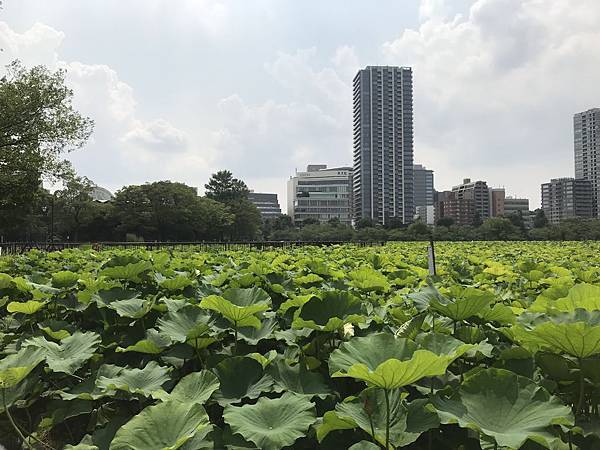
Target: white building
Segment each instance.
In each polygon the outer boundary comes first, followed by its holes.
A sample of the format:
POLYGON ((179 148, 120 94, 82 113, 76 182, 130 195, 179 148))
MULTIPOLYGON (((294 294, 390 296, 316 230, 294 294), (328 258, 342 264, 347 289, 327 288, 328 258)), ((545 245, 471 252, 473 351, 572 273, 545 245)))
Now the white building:
POLYGON ((352 221, 351 199, 352 195, 352 168, 346 167, 329 168, 325 165, 308 165, 306 172, 298 172, 288 180, 287 189, 287 213, 295 223, 309 219, 315 219, 322 223, 337 218, 341 223, 350 225, 352 221))

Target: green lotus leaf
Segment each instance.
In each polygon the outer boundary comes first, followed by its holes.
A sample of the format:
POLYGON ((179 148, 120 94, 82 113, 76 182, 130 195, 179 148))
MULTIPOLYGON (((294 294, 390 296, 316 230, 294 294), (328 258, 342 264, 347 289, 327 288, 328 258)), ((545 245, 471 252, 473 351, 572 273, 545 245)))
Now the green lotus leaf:
POLYGON ((201 309, 195 306, 189 305, 175 311, 168 312, 164 317, 157 319, 157 325, 160 332, 170 337, 172 341, 182 343, 205 335, 210 330, 212 321, 209 315, 201 309))
POLYGON ((76 385, 67 391, 58 391, 58 393, 63 400, 74 400, 78 399, 83 400, 97 400, 104 397, 110 397, 114 395, 116 391, 113 389, 108 389, 99 386, 97 382, 99 378, 110 379, 118 376, 122 369, 122 367, 109 364, 103 364, 91 377, 76 385))
POLYGON ((359 299, 348 292, 342 291, 326 291, 321 294, 321 298, 315 296, 305 303, 296 314, 292 324, 293 329, 306 328, 316 329, 324 331, 334 331, 342 328, 345 323, 357 323, 364 322, 365 318, 362 313, 362 303, 359 299))
POLYGON ((564 313, 531 327, 526 327, 522 325, 515 325, 510 330, 514 339, 521 343, 532 352, 540 349, 555 353, 565 353, 578 358, 586 358, 600 353, 600 311, 591 312, 578 308, 574 313, 564 313))
POLYGON ((252 345, 257 345, 261 340, 274 338, 273 334, 278 326, 278 321, 274 318, 269 318, 261 321, 261 325, 260 328, 250 327, 243 327, 238 329, 238 339, 242 339, 252 345))
POLYGON ((162 280, 159 284, 160 287, 170 291, 177 291, 185 289, 187 287, 192 285, 193 283, 192 279, 188 276, 183 275, 179 275, 174 278, 166 279, 162 280))
POLYGON ((381 447, 371 442, 363 440, 355 444, 348 448, 348 450, 379 450, 382 448, 381 447))
POLYGON ((52 274, 52 286, 56 288, 68 288, 74 286, 79 281, 80 275, 76 273, 69 271, 62 271, 52 274))
POLYGON ((161 390, 164 383, 169 380, 168 373, 170 369, 160 366, 156 361, 151 361, 142 369, 121 367, 115 375, 109 376, 98 376, 96 383, 99 388, 106 390, 119 390, 131 393, 137 393, 145 396, 149 396, 156 392, 161 390))
POLYGON ((332 393, 331 389, 328 387, 323 378, 319 373, 309 371, 302 362, 293 366, 288 365, 283 359, 279 359, 269 366, 268 372, 275 381, 275 390, 292 392, 301 395, 306 395, 310 397, 317 396, 323 398, 332 393))
POLYGON ((439 333, 428 333, 422 335, 417 339, 417 343, 424 349, 432 352, 437 355, 449 356, 455 359, 463 355, 463 354, 476 347, 474 344, 467 344, 451 336, 439 333))
POLYGON ((254 443, 259 448, 265 450, 278 450, 291 445, 298 439, 304 436, 309 427, 317 420, 314 410, 314 404, 304 397, 286 393, 281 397, 277 399, 260 398, 255 405, 246 405, 239 407, 229 405, 225 407, 223 415, 225 422, 229 424, 234 432, 242 435, 245 439, 254 443))
POLYGON ((292 297, 281 304, 278 310, 279 313, 283 315, 290 309, 295 308, 300 308, 315 296, 314 294, 300 295, 296 295, 292 294, 292 297))
POLYGON ((0 389, 8 389, 17 386, 38 364, 44 360, 44 354, 41 348, 22 346, 18 352, 7 356, 0 360, 0 389))
POLYGON ((142 281, 141 276, 145 273, 151 271, 153 268, 152 264, 148 261, 141 261, 134 263, 130 263, 124 266, 117 266, 104 268, 98 275, 103 276, 108 279, 125 280, 136 283, 141 283, 142 281))
POLYGON ((554 438, 548 433, 548 426, 557 425, 573 426, 573 418, 570 408, 529 379, 503 369, 483 369, 465 378, 457 392, 450 397, 434 396, 433 403, 443 424, 456 423, 461 427, 472 429, 484 436, 494 439, 499 446, 518 450, 528 439, 548 448, 548 442, 554 438))
POLYGON ((76 329, 73 325, 65 321, 49 320, 38 324, 39 328, 50 337, 56 340, 61 340, 65 338, 70 336, 76 329))
POLYGON ((101 341, 100 337, 97 333, 91 332, 82 333, 78 331, 72 335, 65 338, 58 344, 54 342, 47 341, 44 337, 40 336, 29 338, 22 343, 23 347, 33 347, 41 350, 48 366, 53 372, 60 372, 69 374, 73 374, 84 365, 85 362, 91 358, 101 341))
POLYGON ((496 322, 502 325, 509 325, 514 323, 516 318, 515 314, 512 309, 508 306, 501 303, 497 303, 492 306, 494 307, 485 308, 476 315, 487 322, 496 322))
POLYGON ((214 371, 218 378, 220 383, 220 388, 215 394, 215 398, 219 404, 224 405, 231 403, 235 403, 245 398, 253 399, 258 397, 264 392, 268 392, 272 390, 273 380, 270 376, 265 375, 262 364, 255 359, 248 357, 231 357, 222 361, 215 367, 214 371))
POLYGON ((194 403, 185 403, 177 401, 168 401, 147 407, 118 430, 110 445, 110 450, 174 450, 180 448, 189 441, 199 435, 205 436, 211 429, 208 415, 201 405, 194 403))
POLYGON ((7 311, 11 313, 15 312, 30 315, 35 313, 44 307, 47 303, 33 300, 30 300, 25 302, 10 302, 7 306, 7 311))
POLYGON ((105 307, 114 310, 121 317, 135 318, 136 319, 142 317, 150 311, 153 305, 153 301, 140 298, 138 291, 124 289, 119 287, 115 287, 107 290, 101 290, 96 294, 92 296, 99 307, 105 307))
POLYGON ((202 299, 200 303, 200 307, 218 312, 236 327, 251 327, 260 328, 261 322, 254 314, 268 310, 270 298, 264 290, 256 288, 245 289, 237 288, 228 289, 222 296, 210 295, 202 299))
POLYGON ((158 391, 158 398, 163 401, 176 401, 188 403, 204 404, 219 387, 219 380, 212 372, 205 370, 201 371, 192 373, 182 378, 171 392, 167 394, 165 391, 158 391))
POLYGON ((168 336, 160 334, 157 330, 149 329, 146 333, 146 339, 141 340, 136 343, 125 348, 117 347, 116 352, 135 352, 149 354, 159 354, 172 343, 168 336))
POLYGON ((430 299, 429 307, 440 314, 450 318, 456 321, 461 321, 478 314, 488 308, 490 303, 494 301, 494 294, 474 288, 466 288, 459 294, 462 296, 450 299, 444 297, 436 296, 430 299))
POLYGON ((553 306, 560 311, 574 313, 576 309, 583 309, 589 311, 595 311, 600 310, 600 286, 597 286, 583 283, 585 284, 577 284, 570 289, 566 297, 558 299, 555 301, 553 306))
POLYGON ((39 380, 35 377, 25 377, 22 381, 12 385, 12 387, 3 387, 4 385, 1 370, 0 373, 0 389, 3 389, 3 393, 4 399, 0 403, 0 414, 3 414, 5 410, 4 408, 3 401, 7 404, 5 405, 9 408, 16 402, 36 394, 39 390, 36 393, 36 388, 41 388, 39 380))
MULTIPOLYGON (((324 415, 323 423, 317 430, 317 438, 321 442, 329 432, 337 430, 360 428, 383 446, 385 446, 386 436, 387 413, 385 406, 385 395, 383 390, 375 388, 367 388, 357 397, 350 397, 337 404, 335 412, 331 411, 324 415)), ((409 404, 404 401, 404 395, 399 388, 388 392, 390 407, 390 442, 394 449, 408 445, 417 440, 422 433, 432 428, 439 426, 439 419, 426 400, 417 400, 409 404)))
POLYGON ((358 289, 369 291, 386 292, 390 289, 390 285, 389 281, 384 275, 370 267, 365 266, 349 273, 348 276, 350 280, 350 285, 358 289))
POLYGON ((295 277, 294 279, 295 283, 305 285, 310 284, 314 284, 323 282, 325 280, 320 276, 318 275, 313 273, 309 273, 309 274, 301 276, 295 277))

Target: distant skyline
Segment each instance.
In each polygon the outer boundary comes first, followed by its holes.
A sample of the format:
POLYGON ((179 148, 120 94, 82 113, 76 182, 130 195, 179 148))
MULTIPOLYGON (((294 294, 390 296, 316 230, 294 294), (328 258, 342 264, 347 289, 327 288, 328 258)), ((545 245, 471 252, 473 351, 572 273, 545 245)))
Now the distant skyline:
POLYGON ((600 106, 600 54, 596 48, 600 38, 600 3, 596 0, 405 0, 380 0, 376 3, 364 0, 179 0, 109 0, 80 2, 73 0, 4 0, 0 16, 0 66, 18 57, 27 65, 42 64, 67 68, 77 107, 96 121, 96 132, 85 148, 69 156, 78 172, 114 192, 124 185, 167 179, 203 188, 211 173, 227 167, 257 192, 277 192, 284 205, 287 178, 308 164, 352 165, 352 79, 358 70, 369 65, 411 66, 413 70, 415 125, 415 162, 434 170, 437 190, 449 189, 466 178, 506 187, 507 194, 530 198, 532 209, 540 205, 540 184, 553 178, 574 176, 573 114, 600 106))

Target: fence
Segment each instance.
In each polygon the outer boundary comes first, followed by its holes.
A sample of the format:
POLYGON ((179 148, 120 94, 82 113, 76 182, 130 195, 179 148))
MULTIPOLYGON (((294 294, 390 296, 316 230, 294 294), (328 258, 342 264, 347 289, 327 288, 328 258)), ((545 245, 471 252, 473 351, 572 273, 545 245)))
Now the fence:
POLYGON ((96 249, 117 249, 138 248, 150 250, 168 249, 177 250, 195 249, 201 251, 217 250, 221 251, 238 250, 264 250, 278 248, 286 249, 307 246, 317 246, 322 247, 336 245, 348 244, 361 247, 386 245, 384 241, 326 241, 322 242, 312 241, 248 241, 246 242, 108 242, 88 243, 66 242, 16 242, 0 243, 0 255, 21 254, 34 249, 42 251, 56 251, 87 246, 96 249))

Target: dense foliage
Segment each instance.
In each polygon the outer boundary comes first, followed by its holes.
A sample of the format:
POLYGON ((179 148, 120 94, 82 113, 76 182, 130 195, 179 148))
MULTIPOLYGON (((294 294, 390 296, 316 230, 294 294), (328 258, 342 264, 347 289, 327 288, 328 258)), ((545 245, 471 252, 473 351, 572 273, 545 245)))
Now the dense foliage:
POLYGON ((0 258, 1 345, 0 374, 1 395, 0 442, 8 448, 133 449, 293 448, 298 449, 490 449, 591 449, 600 446, 598 406, 600 399, 600 268, 597 244, 508 243, 438 244, 438 276, 428 277, 426 246, 419 242, 368 248, 350 246, 222 253, 73 250, 47 254, 34 251, 22 256, 0 258))

